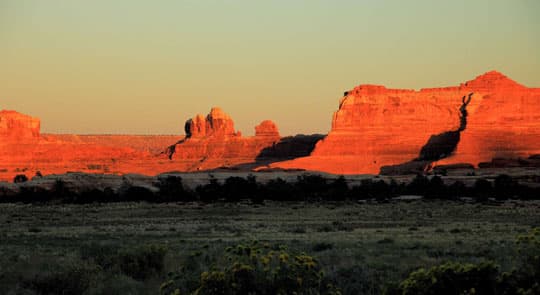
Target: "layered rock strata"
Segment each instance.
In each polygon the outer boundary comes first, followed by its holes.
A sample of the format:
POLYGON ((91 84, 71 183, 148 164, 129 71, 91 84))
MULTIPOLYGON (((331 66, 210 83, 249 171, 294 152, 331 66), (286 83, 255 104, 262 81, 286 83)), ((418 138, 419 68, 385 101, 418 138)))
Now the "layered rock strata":
POLYGON ((279 142, 280 136, 277 127, 272 121, 266 120, 255 127, 255 136, 249 137, 243 137, 240 132, 234 130, 234 121, 219 108, 212 108, 210 112, 207 116, 197 115, 193 118, 186 121, 185 126, 186 135, 184 139, 169 147, 167 151, 168 156, 172 161, 189 162, 188 166, 183 166, 179 168, 183 171, 194 171, 203 170, 221 167, 227 167, 232 168, 237 165, 246 163, 255 162, 261 151, 274 145, 279 142))
POLYGON ((439 88, 428 88, 419 90, 389 89, 383 86, 373 85, 360 85, 345 93, 339 104, 339 109, 334 113, 331 130, 327 137, 318 142, 311 156, 274 164, 270 167, 297 168, 347 174, 368 173, 379 173, 381 167, 396 165, 416 159, 423 147, 433 135, 441 134, 450 130, 458 130, 460 126, 460 109, 463 96, 474 93, 473 97, 467 106, 467 128, 462 131, 456 149, 449 155, 431 165, 445 164, 468 163, 476 165, 496 157, 527 157, 540 152, 540 89, 526 87, 515 82, 498 72, 491 71, 458 86, 439 88))

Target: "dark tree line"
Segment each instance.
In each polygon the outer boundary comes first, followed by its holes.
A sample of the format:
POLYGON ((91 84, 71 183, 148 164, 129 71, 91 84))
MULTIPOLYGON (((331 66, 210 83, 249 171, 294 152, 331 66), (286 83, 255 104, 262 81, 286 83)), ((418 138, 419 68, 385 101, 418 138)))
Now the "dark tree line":
POLYGON ((103 190, 95 189, 79 192, 71 191, 62 180, 57 180, 50 191, 39 187, 23 186, 17 195, 9 195, 0 190, 0 202, 42 202, 75 203, 110 202, 141 201, 160 203, 169 202, 189 202, 193 201, 210 202, 236 202, 244 200, 248 200, 254 203, 262 203, 266 200, 281 201, 350 201, 367 200, 386 201, 398 196, 409 195, 421 196, 427 199, 435 199, 456 200, 466 197, 479 201, 487 201, 490 197, 498 200, 517 199, 527 200, 540 199, 540 188, 529 187, 522 185, 507 175, 500 175, 491 181, 481 178, 477 180, 473 186, 466 186, 463 182, 457 181, 447 186, 439 176, 428 177, 418 174, 410 183, 399 183, 394 180, 387 182, 383 180, 369 179, 362 180, 358 185, 349 186, 343 176, 336 179, 328 179, 318 175, 305 174, 297 177, 295 181, 286 181, 280 178, 273 179, 265 183, 257 182, 256 177, 252 175, 245 178, 236 176, 227 178, 223 183, 212 177, 206 185, 200 185, 193 190, 188 188, 184 185, 180 176, 168 176, 159 178, 152 186, 146 187, 124 183, 120 189, 116 190, 109 188, 103 190))

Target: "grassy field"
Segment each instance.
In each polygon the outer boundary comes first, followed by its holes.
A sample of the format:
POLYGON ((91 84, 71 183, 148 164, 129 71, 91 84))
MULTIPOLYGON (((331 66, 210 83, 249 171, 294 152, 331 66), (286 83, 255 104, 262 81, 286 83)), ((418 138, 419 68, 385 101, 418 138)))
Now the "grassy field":
POLYGON ((129 203, 78 205, 52 205, 0 204, 0 294, 28 294, 21 282, 63 264, 81 264, 81 249, 95 245, 127 248, 148 244, 166 245, 169 249, 166 255, 164 271, 156 276, 139 281, 126 276, 115 277, 112 283, 106 279, 90 282, 89 294, 99 294, 101 290, 108 289, 110 294, 156 294, 167 273, 176 269, 190 257, 196 256, 201 265, 209 265, 226 247, 255 240, 284 245, 295 251, 305 252, 317 258, 326 274, 335 281, 345 294, 378 294, 384 284, 400 280, 411 271, 421 267, 429 267, 447 261, 479 262, 486 259, 495 261, 504 269, 511 269, 515 263, 515 237, 540 224, 540 201, 512 201, 496 204, 465 203, 444 201, 416 201, 389 203, 338 203, 266 202, 261 205, 245 203, 177 203, 163 204, 129 203))

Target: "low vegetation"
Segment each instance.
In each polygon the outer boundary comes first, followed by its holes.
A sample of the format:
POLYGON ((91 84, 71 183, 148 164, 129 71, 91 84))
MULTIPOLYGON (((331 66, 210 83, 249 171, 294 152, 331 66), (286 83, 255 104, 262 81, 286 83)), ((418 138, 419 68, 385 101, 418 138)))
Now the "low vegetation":
POLYGON ((344 201, 367 200, 386 201, 392 198, 405 195, 419 196, 429 199, 457 200, 465 197, 482 202, 492 199, 501 200, 516 199, 527 200, 540 199, 540 187, 534 187, 522 185, 508 175, 499 175, 491 181, 483 178, 478 179, 473 186, 466 186, 463 182, 457 181, 447 186, 439 176, 427 177, 423 175, 417 175, 410 183, 399 183, 393 180, 389 181, 368 179, 363 180, 360 184, 349 187, 344 177, 340 177, 334 180, 329 180, 319 175, 305 174, 298 177, 295 182, 288 182, 280 178, 273 179, 266 183, 257 182, 255 176, 241 177, 229 177, 222 184, 216 178, 211 178, 208 184, 199 186, 192 190, 185 187, 180 176, 169 176, 161 178, 155 185, 157 192, 145 187, 125 183, 120 190, 114 191, 109 188, 102 190, 95 189, 84 191, 76 191, 69 189, 62 180, 57 180, 52 189, 48 190, 31 186, 22 186, 18 194, 10 195, 0 191, 0 202, 53 202, 82 204, 96 202, 112 202, 143 201, 155 203, 200 201, 209 203, 218 201, 235 202, 246 200, 259 204, 267 200, 278 201, 344 201))
POLYGON ((139 202, 75 205, 67 204, 0 204, 0 222, 6 225, 0 229, 0 293, 20 294, 245 294, 245 289, 254 290, 254 294, 429 294, 537 294, 540 274, 540 230, 532 228, 540 223, 540 204, 536 201, 509 201, 502 203, 464 203, 433 200, 391 203, 325 202, 284 202, 266 201, 259 205, 248 201, 231 204, 227 202, 184 202, 161 204, 139 202))
POLYGON ((301 253, 292 253, 283 246, 272 246, 267 243, 252 242, 248 245, 238 245, 226 248, 216 261, 211 262, 211 267, 201 272, 195 271, 196 276, 185 274, 193 271, 192 263, 188 263, 175 272, 169 274, 169 279, 160 286, 161 294, 269 294, 341 294, 325 275, 319 262, 311 256, 301 253))
POLYGON ((528 234, 518 236, 517 243, 519 256, 515 268, 507 272, 500 271, 500 266, 491 261, 485 261, 477 264, 449 262, 426 269, 422 268, 411 273, 396 286, 390 286, 385 293, 390 294, 401 294, 405 295, 412 294, 418 295, 455 294, 521 294, 525 295, 540 294, 540 243, 540 229, 536 228, 528 234))

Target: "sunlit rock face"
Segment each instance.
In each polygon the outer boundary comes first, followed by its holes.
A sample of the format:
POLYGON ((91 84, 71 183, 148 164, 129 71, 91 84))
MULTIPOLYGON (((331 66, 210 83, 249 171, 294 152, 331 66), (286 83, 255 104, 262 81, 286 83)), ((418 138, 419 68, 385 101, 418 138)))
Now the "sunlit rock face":
MULTIPOLYGON (((245 137, 235 130, 233 119, 219 108, 212 108, 207 116, 197 115, 185 123, 185 135, 102 135, 40 134, 40 123, 39 119, 12 111, 0 111, 0 180, 12 180, 16 174, 25 174, 31 178, 39 170, 42 174, 63 173, 70 171, 119 174, 136 173, 150 175, 170 171, 194 171, 221 168, 234 169, 275 168, 314 170, 340 174, 380 173, 382 168, 399 173, 441 165, 447 167, 490 162, 494 158, 524 158, 540 153, 540 88, 526 88, 494 70, 458 86, 415 90, 391 89, 375 85, 361 85, 345 93, 333 117, 331 130, 328 135, 300 135, 281 138, 277 127, 271 120, 264 120, 255 127, 255 136, 245 137), (464 101, 472 93, 470 100, 464 101)), ((496 160, 490 165, 503 165, 525 161, 496 160)))
POLYGON ((184 171, 193 171, 216 168, 225 166, 229 167, 240 164, 254 162, 263 149, 270 147, 275 144, 281 139, 277 127, 272 121, 266 120, 255 127, 255 136, 249 137, 243 137, 240 132, 235 131, 233 121, 229 115, 223 112, 220 108, 214 107, 206 117, 198 115, 191 119, 187 120, 185 125, 186 137, 168 149, 168 155, 171 160, 182 162, 189 162, 189 165, 180 165, 178 168, 184 171))
POLYGON ((219 108, 212 108, 207 116, 197 115, 185 123, 186 136, 176 135, 87 135, 65 134, 40 134, 38 119, 11 111, 2 111, 0 119, 0 181, 11 181, 17 173, 32 177, 37 174, 57 174, 74 172, 119 174, 136 173, 150 175, 171 171, 195 171, 221 168, 245 170, 263 163, 288 159, 297 154, 296 150, 300 150, 302 156, 309 155, 315 142, 313 139, 311 146, 301 138, 288 138, 282 142, 277 126, 271 120, 265 120, 255 127, 255 136, 245 137, 235 130, 233 119, 219 108))
POLYGON ((460 139, 454 152, 438 162, 444 164, 465 162, 475 164, 500 156, 525 156, 538 153, 540 149, 540 90, 536 88, 528 88, 509 79, 500 73, 493 71, 479 76, 473 80, 454 87, 430 88, 418 90, 389 89, 383 86, 371 85, 360 85, 345 93, 339 104, 339 109, 333 115, 332 128, 327 137, 318 142, 312 154, 308 157, 273 164, 274 167, 291 168, 299 168, 344 174, 365 173, 379 173, 381 167, 401 164, 418 158, 422 148, 433 135, 459 129, 460 125, 460 110, 463 96, 473 93, 471 100, 467 106, 468 122, 466 129, 461 132, 460 139))
POLYGON ((508 158, 525 157, 540 153, 540 88, 529 88, 517 83, 497 72, 489 72, 460 86, 477 93, 475 107, 469 110, 468 125, 461 135, 461 139, 453 156, 440 161, 435 164, 445 164, 462 162, 477 165, 482 162, 490 161, 494 158, 508 158))
POLYGON ((224 112, 221 108, 214 107, 206 117, 200 114, 197 115, 193 118, 186 121, 185 126, 186 137, 189 138, 222 137, 235 136, 234 123, 230 116, 224 112))
POLYGON ((4 140, 9 140, 32 139, 39 138, 40 134, 40 120, 27 115, 22 114, 15 111, 6 110, 2 110, 0 113, 0 139, 6 141, 4 140))
POLYGON ((276 125, 273 121, 269 120, 265 120, 255 127, 255 136, 258 137, 280 137, 278 129, 276 125))
POLYGON ((40 134, 40 120, 14 111, 0 111, 0 181, 11 181, 15 175, 22 174, 33 177, 38 171, 42 174, 63 173, 70 171, 79 171, 89 173, 144 173, 153 174, 173 168, 172 162, 169 166, 158 164, 159 157, 154 156, 163 150, 163 147, 175 142, 183 137, 176 136, 98 135, 46 134, 40 134))

